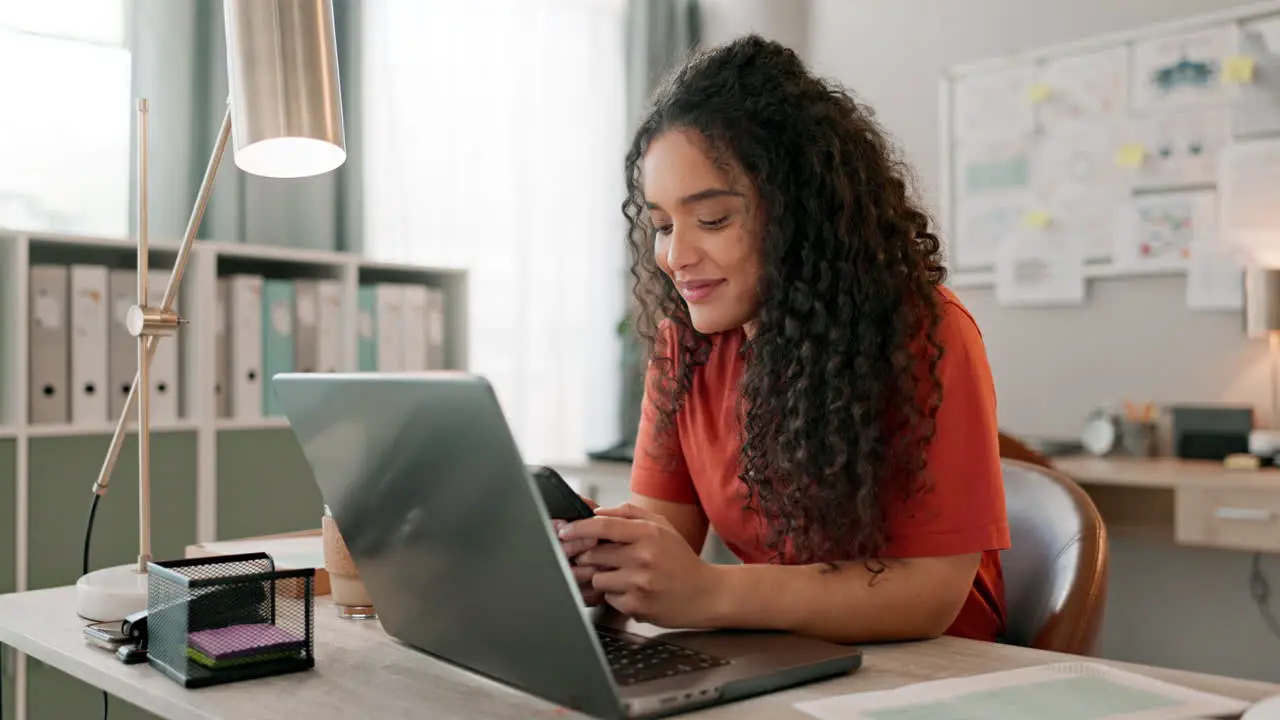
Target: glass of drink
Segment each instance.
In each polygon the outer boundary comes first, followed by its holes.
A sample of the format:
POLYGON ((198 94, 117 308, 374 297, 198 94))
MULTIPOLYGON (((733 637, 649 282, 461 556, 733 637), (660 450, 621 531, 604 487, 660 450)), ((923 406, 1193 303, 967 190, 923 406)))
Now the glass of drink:
POLYGON ((325 569, 329 575, 332 600, 340 617, 348 619, 373 619, 377 617, 376 611, 327 504, 322 521, 323 558, 325 569))

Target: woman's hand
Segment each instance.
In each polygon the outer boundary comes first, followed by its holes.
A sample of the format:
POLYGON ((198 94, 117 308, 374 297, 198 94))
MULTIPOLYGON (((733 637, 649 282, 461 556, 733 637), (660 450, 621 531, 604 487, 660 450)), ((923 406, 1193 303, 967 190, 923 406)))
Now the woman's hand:
POLYGON ((559 531, 563 543, 591 543, 577 555, 577 563, 595 567, 591 582, 607 603, 623 613, 639 620, 671 628, 713 627, 719 593, 719 574, 715 566, 705 563, 691 548, 688 543, 662 516, 634 505, 627 504, 616 508, 598 510, 596 517, 570 523, 559 531))
MULTIPOLYGON (((572 573, 587 606, 596 606, 603 602, 602 594, 593 587, 592 580, 597 570, 594 566, 580 563, 580 555, 596 545, 596 540, 580 539, 582 540, 561 540, 561 548, 569 560, 572 573)), ((558 534, 567 525, 567 520, 553 519, 552 524, 558 534)), ((584 502, 594 510, 598 508, 597 504, 589 498, 583 497, 584 502)))

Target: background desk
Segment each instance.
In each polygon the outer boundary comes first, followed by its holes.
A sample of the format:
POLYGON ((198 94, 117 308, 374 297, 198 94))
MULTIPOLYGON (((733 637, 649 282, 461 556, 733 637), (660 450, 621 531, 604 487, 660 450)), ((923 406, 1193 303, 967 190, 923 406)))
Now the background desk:
MULTIPOLYGON (((156 714, 174 720, 277 720, 291 716, 318 720, 355 717, 373 719, 414 717, 488 719, 570 718, 562 709, 436 660, 387 638, 376 621, 345 621, 338 619, 326 597, 317 600, 316 647, 317 667, 314 671, 195 690, 185 690, 146 665, 124 666, 106 652, 86 644, 81 637, 82 622, 74 615, 74 588, 62 587, 0 597, 0 641, 156 714)), ((864 667, 851 675, 689 715, 690 719, 731 718, 738 720, 778 720, 809 718, 792 707, 794 702, 854 692, 888 689, 916 682, 1074 660, 1071 656, 950 638, 935 641, 864 647, 864 667)), ((1110 662, 1106 663, 1196 689, 1253 701, 1280 693, 1278 685, 1110 662)))
MULTIPOLYGON (((1107 521, 1110 534, 1170 540, 1181 545, 1231 550, 1280 552, 1280 470, 1271 467, 1258 470, 1227 470, 1221 463, 1171 458, 1098 458, 1090 456, 1066 456, 1051 459, 1055 467, 1073 478, 1089 492, 1107 521)), ((623 463, 595 463, 579 466, 565 466, 557 468, 584 493, 607 505, 624 502, 628 496, 629 465, 623 463)))
POLYGON ((1143 534, 1172 540, 1181 545, 1245 551, 1280 551, 1280 470, 1269 468, 1257 470, 1228 470, 1221 463, 1170 458, 1103 458, 1070 456, 1052 459, 1054 466, 1072 477, 1089 492, 1107 521, 1109 533, 1143 534))
MULTIPOLYGON (((1250 595, 1251 551, 1280 551, 1280 470, 1231 471, 1214 462, 1161 458, 1139 459, 1128 458, 1056 457, 1052 462, 1088 490, 1108 522, 1112 559, 1106 613, 1098 653, 1108 658, 1272 681, 1280 680, 1280 639, 1270 633, 1250 595)), ((628 496, 629 465, 614 463, 593 463, 580 466, 557 466, 565 476, 579 479, 603 505, 624 502, 628 496)), ((1267 555, 1261 565, 1280 594, 1280 560, 1267 555)), ((713 540, 703 554, 708 560, 727 561, 726 555, 713 540)), ((1280 615, 1280 599, 1275 599, 1276 611, 1280 615)))

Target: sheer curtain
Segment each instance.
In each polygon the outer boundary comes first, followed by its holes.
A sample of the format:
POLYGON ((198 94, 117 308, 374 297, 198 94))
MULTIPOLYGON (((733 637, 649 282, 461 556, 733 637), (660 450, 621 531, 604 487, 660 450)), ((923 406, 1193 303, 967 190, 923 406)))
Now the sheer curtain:
POLYGON ((0 0, 0 83, 7 109, 0 116, 0 228, 103 235, 121 237, 128 235, 132 104, 130 77, 131 58, 125 33, 127 8, 124 0, 0 0))
POLYGON ((609 445, 617 439, 621 353, 616 327, 623 309, 622 161, 626 143, 623 4, 620 0, 381 0, 365 3, 363 90, 365 158, 364 252, 381 259, 469 269, 469 368, 492 382, 527 462, 581 462, 587 450, 609 445))

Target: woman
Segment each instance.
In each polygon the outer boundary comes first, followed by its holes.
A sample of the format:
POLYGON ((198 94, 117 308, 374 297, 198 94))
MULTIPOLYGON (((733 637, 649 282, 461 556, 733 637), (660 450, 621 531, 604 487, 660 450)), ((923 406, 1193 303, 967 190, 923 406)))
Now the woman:
POLYGON ((665 627, 777 629, 844 642, 903 640, 950 634, 994 641, 1004 630, 1003 588, 998 551, 1008 546, 993 383, 979 330, 959 301, 946 289, 939 241, 909 194, 904 169, 866 107, 810 74, 792 51, 752 35, 691 58, 660 90, 627 155, 627 214, 638 300, 646 313, 662 319, 643 327, 652 350, 628 504, 562 527, 559 534, 588 603, 606 602, 627 614, 665 627), (711 565, 698 558, 710 525, 744 565, 711 565))

